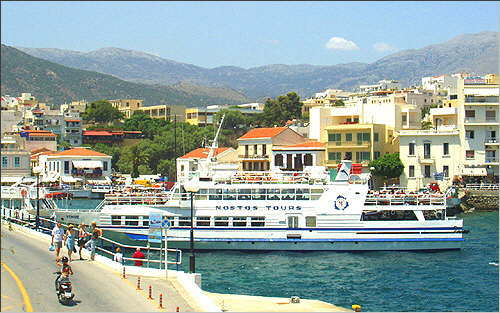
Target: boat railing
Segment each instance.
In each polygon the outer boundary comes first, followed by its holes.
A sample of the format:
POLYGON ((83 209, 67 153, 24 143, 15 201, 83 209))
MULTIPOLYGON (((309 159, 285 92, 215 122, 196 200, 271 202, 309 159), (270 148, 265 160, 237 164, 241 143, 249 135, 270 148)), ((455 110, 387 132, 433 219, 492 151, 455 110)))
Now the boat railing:
POLYGON ((429 194, 419 195, 403 194, 395 195, 390 194, 386 195, 367 195, 365 201, 365 205, 381 205, 385 206, 402 205, 446 205, 446 195, 440 194, 429 194))
POLYGON ((161 195, 151 194, 134 194, 130 195, 116 194, 106 194, 105 197, 106 204, 133 204, 156 205, 165 204, 169 198, 167 193, 161 195))
MULTIPOLYGON (((147 257, 143 259, 139 259, 127 257, 123 257, 122 260, 135 261, 141 261, 146 263, 146 267, 150 267, 150 263, 159 264, 159 269, 165 268, 165 258, 161 255, 166 249, 159 247, 132 245, 128 245, 117 242, 102 236, 98 239, 100 244, 96 244, 96 250, 106 253, 113 257, 117 247, 128 249, 135 249, 139 248, 147 252, 147 257), (160 253, 159 258, 152 257, 151 251, 159 251, 160 253)), ((17 209, 9 208, 2 206, 0 210, 1 219, 11 223, 15 223, 30 228, 36 228, 36 216, 25 211, 17 209)), ((50 234, 56 221, 54 219, 39 217, 39 222, 38 229, 45 233, 50 234)), ((176 270, 179 270, 179 266, 182 262, 182 251, 179 249, 167 249, 167 253, 170 252, 175 253, 175 261, 167 261, 167 264, 176 264, 176 270)), ((68 225, 63 223, 60 224, 67 229, 68 225)), ((122 261, 122 265, 127 265, 122 261)))
POLYGON ((481 183, 477 184, 466 184, 464 188, 464 189, 469 190, 499 190, 499 184, 486 184, 481 183))

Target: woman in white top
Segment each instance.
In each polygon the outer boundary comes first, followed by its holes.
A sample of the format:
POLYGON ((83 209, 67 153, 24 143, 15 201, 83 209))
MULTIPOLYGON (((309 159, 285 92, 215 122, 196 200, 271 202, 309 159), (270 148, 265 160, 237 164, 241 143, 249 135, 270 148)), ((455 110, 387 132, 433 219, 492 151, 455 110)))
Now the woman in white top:
POLYGON ((115 251, 117 252, 114 255, 114 259, 113 259, 114 261, 119 263, 122 264, 123 262, 123 253, 122 255, 121 250, 118 246, 115 251))

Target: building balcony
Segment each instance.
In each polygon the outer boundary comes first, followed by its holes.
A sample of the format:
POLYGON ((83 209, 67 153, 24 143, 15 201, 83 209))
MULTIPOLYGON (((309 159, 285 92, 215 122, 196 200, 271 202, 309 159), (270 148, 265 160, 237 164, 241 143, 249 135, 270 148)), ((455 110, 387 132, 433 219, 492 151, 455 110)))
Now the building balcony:
POLYGON ((496 119, 486 119, 470 118, 466 118, 464 122, 464 125, 473 126, 496 126, 500 125, 499 121, 496 119))
POLYGON ((240 155, 238 156, 240 160, 269 160, 269 155, 254 155, 246 154, 244 155, 240 155))
POLYGON ((497 145, 498 147, 499 143, 499 142, 497 138, 486 138, 485 141, 485 145, 497 145))
POLYGON ((369 142, 371 141, 358 141, 346 142, 336 141, 334 142, 328 142, 327 147, 330 148, 347 148, 351 149, 362 148, 369 148, 371 143, 369 142))
POLYGON ((434 116, 441 115, 456 115, 457 113, 457 108, 455 107, 446 107, 442 108, 431 108, 430 110, 430 114, 434 116))

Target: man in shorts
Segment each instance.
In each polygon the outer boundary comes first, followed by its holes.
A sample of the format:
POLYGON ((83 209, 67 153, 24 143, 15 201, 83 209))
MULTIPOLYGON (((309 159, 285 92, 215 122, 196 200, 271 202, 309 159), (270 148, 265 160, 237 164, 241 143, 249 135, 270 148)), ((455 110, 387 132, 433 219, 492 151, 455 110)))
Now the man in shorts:
POLYGON ((60 222, 57 222, 55 227, 53 228, 52 233, 52 238, 51 245, 55 246, 56 262, 60 261, 59 260, 59 256, 62 246, 64 234, 65 233, 60 222))

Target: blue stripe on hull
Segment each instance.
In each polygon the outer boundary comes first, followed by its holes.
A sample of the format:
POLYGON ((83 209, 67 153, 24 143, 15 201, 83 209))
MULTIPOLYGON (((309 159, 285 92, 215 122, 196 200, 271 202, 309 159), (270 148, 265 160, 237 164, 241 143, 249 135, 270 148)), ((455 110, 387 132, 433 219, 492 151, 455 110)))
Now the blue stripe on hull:
MULTIPOLYGON (((249 228, 241 227, 233 227, 229 228, 221 227, 195 227, 194 230, 244 230, 248 231, 265 230, 279 230, 302 231, 379 231, 392 230, 396 231, 407 230, 459 230, 463 227, 430 227, 408 228, 263 228, 253 227, 249 228)), ((135 229, 139 230, 143 229, 147 230, 150 227, 136 226, 120 226, 100 225, 101 228, 106 229, 135 229)), ((171 227, 170 230, 189 230, 189 227, 171 227)))

